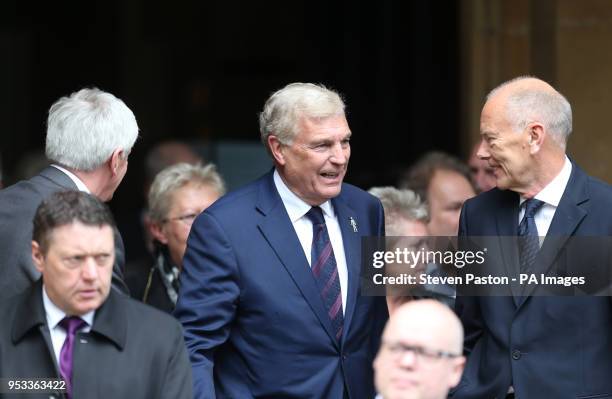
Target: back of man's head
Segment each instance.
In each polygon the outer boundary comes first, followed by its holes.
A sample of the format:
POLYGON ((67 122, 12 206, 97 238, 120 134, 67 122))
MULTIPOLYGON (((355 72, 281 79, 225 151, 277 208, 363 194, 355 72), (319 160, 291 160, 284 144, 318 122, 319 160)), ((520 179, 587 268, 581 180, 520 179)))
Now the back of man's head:
POLYGON ((59 100, 50 107, 48 117, 46 143, 46 157, 51 161, 72 169, 89 172, 97 168, 106 162, 115 150, 120 149, 126 157, 129 153, 138 135, 138 127, 134 114, 122 101, 111 94, 95 88, 91 89, 83 89, 59 100))
POLYGON ((446 306, 436 300, 415 300, 400 306, 391 316, 383 332, 382 345, 374 363, 376 388, 384 399, 446 399, 449 389, 459 383, 465 361, 462 355, 463 328, 456 315, 446 306))

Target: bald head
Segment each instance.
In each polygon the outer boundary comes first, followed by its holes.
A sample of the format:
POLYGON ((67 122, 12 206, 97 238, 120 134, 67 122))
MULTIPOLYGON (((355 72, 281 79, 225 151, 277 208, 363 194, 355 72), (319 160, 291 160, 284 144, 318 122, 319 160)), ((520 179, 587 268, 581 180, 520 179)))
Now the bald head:
POLYGON ((498 188, 502 190, 512 190, 527 198, 532 198, 551 182, 560 172, 566 162, 565 147, 572 128, 572 108, 566 99, 546 82, 532 77, 519 77, 501 85, 490 93, 481 113, 480 126, 481 141, 477 154, 478 158, 486 161, 493 170, 498 188))
POLYGON ((457 316, 446 306, 435 300, 419 300, 409 302, 401 306, 391 315, 383 334, 383 344, 374 363, 376 388, 384 399, 439 399, 446 398, 449 389, 457 385, 460 379, 465 360, 461 355, 463 343, 463 328, 457 316))
POLYGON ((551 85, 544 81, 535 77, 527 76, 520 76, 505 82, 493 89, 487 96, 487 100, 488 100, 497 95, 508 94, 518 91, 533 90, 547 91, 556 93, 556 90, 551 85))
POLYGON ((383 334, 383 340, 387 337, 398 337, 415 335, 420 334, 431 337, 431 342, 436 344, 433 349, 452 352, 461 355, 463 343, 463 329, 461 323, 455 313, 446 306, 438 301, 432 300, 419 300, 408 302, 400 307, 393 313, 388 322, 383 334))
POLYGON ((517 131, 523 130, 528 124, 535 122, 541 123, 549 133, 551 137, 557 145, 564 149, 572 129, 572 112, 570 104, 565 97, 546 82, 535 77, 521 76, 506 82, 493 89, 487 96, 487 104, 492 103, 501 104, 505 109, 507 119, 517 131))

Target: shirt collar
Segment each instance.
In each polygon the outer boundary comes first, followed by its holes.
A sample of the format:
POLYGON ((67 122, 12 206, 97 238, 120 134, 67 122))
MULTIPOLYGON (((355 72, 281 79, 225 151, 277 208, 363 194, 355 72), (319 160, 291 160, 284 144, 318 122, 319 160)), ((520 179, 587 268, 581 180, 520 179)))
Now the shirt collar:
POLYGON ((79 190, 87 193, 91 194, 90 190, 87 187, 77 176, 68 170, 56 164, 51 164, 51 166, 56 168, 58 169, 67 175, 76 185, 79 190))
MULTIPOLYGON (((565 155, 565 161, 562 169, 557 176, 534 197, 535 198, 555 207, 559 205, 562 196, 564 192, 570 177, 572 169, 571 161, 565 155)), ((520 206, 527 199, 521 196, 520 199, 520 206)))
MULTIPOLYGON (((311 205, 305 202, 289 189, 280 176, 280 175, 275 168, 273 175, 275 185, 292 223, 293 223, 302 217, 311 209, 311 205)), ((330 200, 329 200, 319 205, 325 215, 329 217, 334 217, 334 211, 330 200)))
MULTIPOLYGON (((49 328, 50 330, 56 327, 59 322, 66 317, 66 313, 53 303, 46 293, 46 289, 43 283, 43 304, 45 311, 49 328)), ((93 310, 83 315, 79 316, 90 326, 94 323, 93 322, 95 312, 93 310)))

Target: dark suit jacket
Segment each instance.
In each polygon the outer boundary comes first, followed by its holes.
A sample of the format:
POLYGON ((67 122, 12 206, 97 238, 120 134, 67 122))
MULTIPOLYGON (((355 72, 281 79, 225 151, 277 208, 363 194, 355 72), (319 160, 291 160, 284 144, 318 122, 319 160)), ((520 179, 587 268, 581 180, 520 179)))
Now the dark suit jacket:
MULTIPOLYGON (((0 191, 0 298, 8 298, 23 291, 40 278, 40 274, 36 269, 32 260, 31 244, 33 226, 32 222, 37 209, 41 202, 55 192, 63 190, 77 190, 76 185, 66 174, 56 168, 49 166, 43 170, 36 176, 28 180, 21 181, 0 191)), ((123 293, 128 293, 127 287, 123 281, 123 269, 125 262, 123 242, 119 233, 115 228, 115 261, 112 284, 114 288, 123 293)))
POLYGON ((380 334, 387 315, 384 298, 360 296, 360 241, 362 236, 384 235, 384 220, 382 207, 379 201, 356 187, 344 184, 340 195, 332 200, 341 228, 348 269, 348 288, 343 335, 340 345, 334 337, 330 321, 303 250, 273 181, 273 175, 269 173, 253 183, 220 199, 197 218, 191 230, 181 276, 181 288, 175 314, 185 327, 185 338, 193 368, 195 398, 245 398, 342 398, 343 386, 347 388, 347 398, 373 398, 372 361, 377 349, 380 334), (358 224, 358 232, 354 232, 350 222, 351 218, 358 224))
POLYGON ((136 262, 128 263, 126 267, 125 281, 130 291, 131 297, 158 309, 168 313, 172 313, 175 306, 169 296, 161 276, 159 270, 156 266, 156 261, 150 257, 136 262))
MULTIPOLYGON (((181 327, 177 321, 166 314, 111 290, 109 297, 96 312, 90 333, 78 333, 73 352, 73 399, 113 398, 142 399, 192 398, 192 386, 190 366, 183 340, 181 327)), ((0 332, 0 377, 5 378, 60 378, 54 355, 42 300, 42 282, 38 281, 26 292, 0 304, 0 318, 3 322, 0 332)), ((23 394, 1 396, 20 398, 23 394)), ((48 398, 48 395, 28 396, 48 398)))
MULTIPOLYGON (((465 327, 468 359, 461 382, 454 392, 452 398, 504 398, 511 383, 518 398, 612 398, 612 305, 610 297, 580 296, 533 296, 529 289, 521 296, 463 297, 458 294, 456 307, 465 327)), ((612 187, 588 176, 574 164, 571 176, 553 219, 538 258, 551 260, 562 253, 564 238, 553 241, 550 237, 585 236, 612 236, 612 187)), ((519 196, 514 192, 494 189, 466 202, 462 211, 459 236, 517 236, 519 196)), ((586 268, 585 251, 566 262, 572 267, 586 268)), ((541 262, 536 267, 546 267, 546 262, 541 262)))

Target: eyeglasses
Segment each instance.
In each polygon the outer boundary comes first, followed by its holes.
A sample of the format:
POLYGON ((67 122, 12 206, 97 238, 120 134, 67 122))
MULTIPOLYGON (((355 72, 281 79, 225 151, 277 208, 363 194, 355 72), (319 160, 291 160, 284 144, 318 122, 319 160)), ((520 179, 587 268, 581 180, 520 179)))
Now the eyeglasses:
POLYGON ((162 222, 165 223, 171 221, 180 221, 185 224, 188 225, 192 225, 195 219, 198 215, 197 213, 188 213, 190 214, 179 215, 179 216, 163 219, 162 222))
POLYGON ((383 342, 383 346, 387 349, 394 359, 400 359, 407 353, 411 353, 417 360, 421 360, 433 362, 444 358, 449 359, 461 357, 462 355, 444 351, 440 351, 429 349, 419 346, 406 345, 398 342, 394 343, 383 342))

